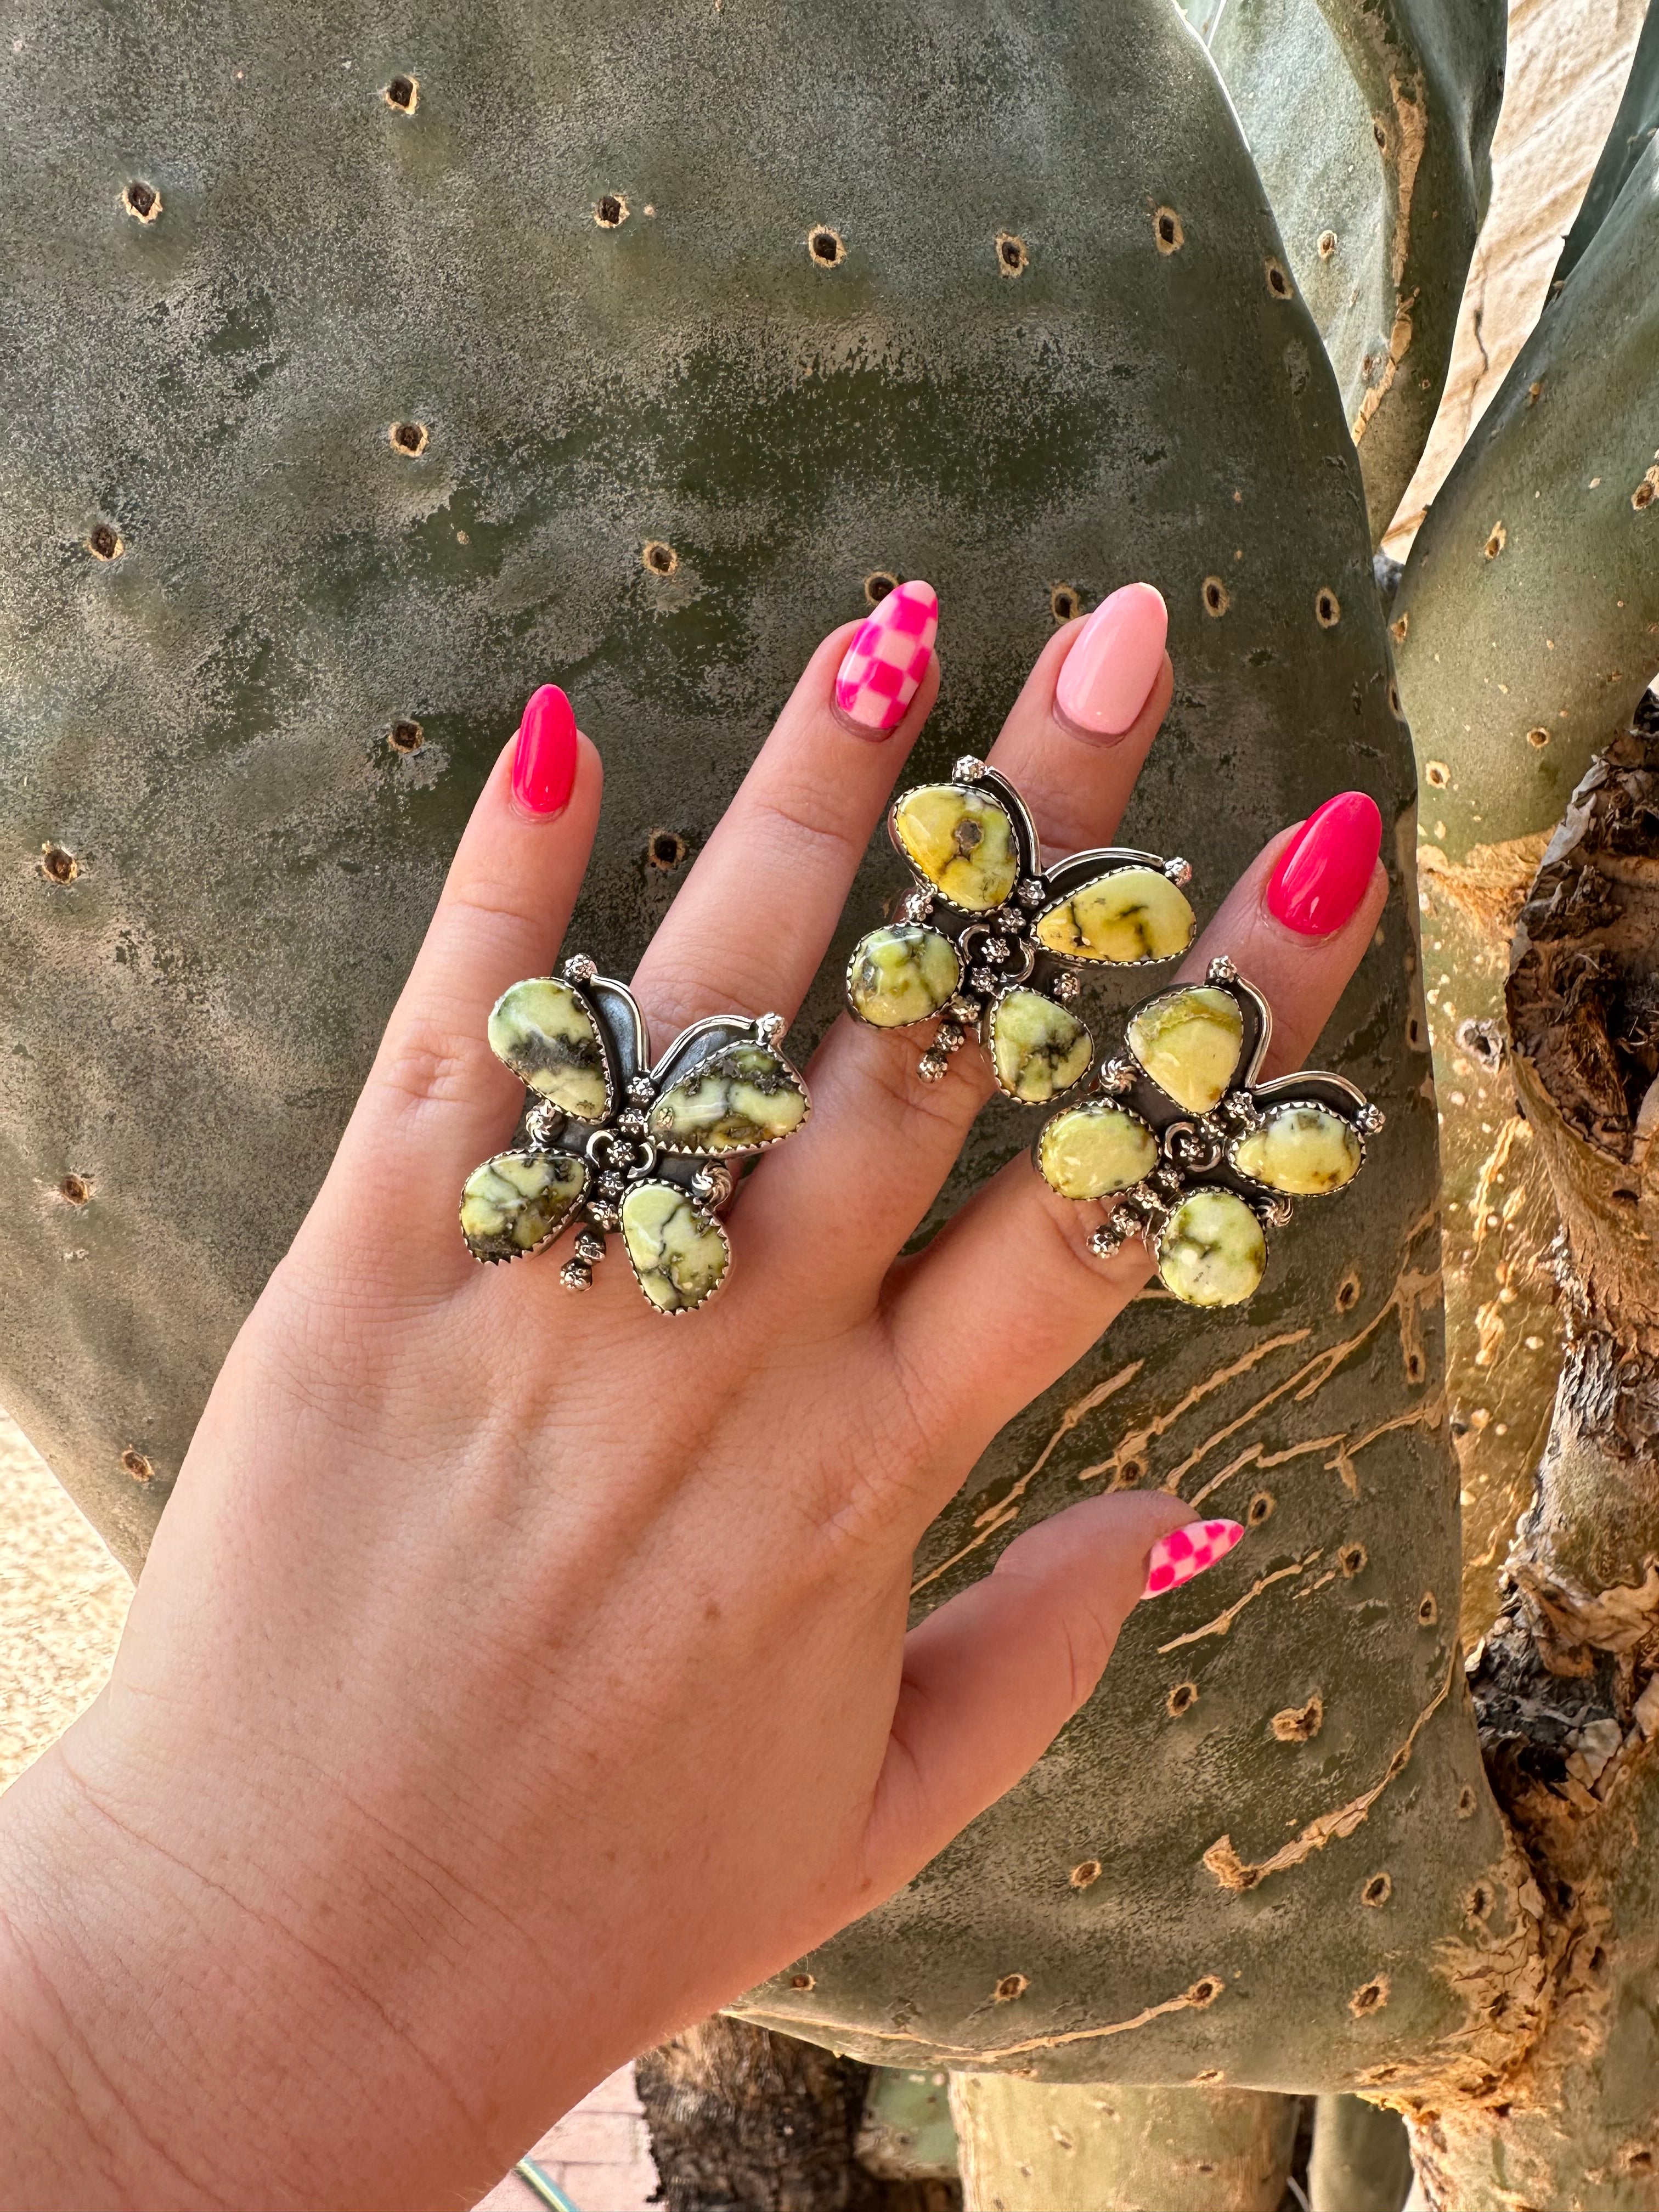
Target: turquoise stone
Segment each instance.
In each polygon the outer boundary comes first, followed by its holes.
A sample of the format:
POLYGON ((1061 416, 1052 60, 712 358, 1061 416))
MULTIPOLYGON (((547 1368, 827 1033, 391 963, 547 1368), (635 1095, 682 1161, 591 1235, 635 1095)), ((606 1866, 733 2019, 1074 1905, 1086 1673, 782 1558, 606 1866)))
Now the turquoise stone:
POLYGON ((1036 939, 1049 951, 1074 961, 1127 964, 1176 957, 1187 950, 1196 930, 1195 915, 1182 891, 1160 872, 1143 866, 1119 868, 1094 879, 1041 914, 1034 927, 1036 939))
POLYGON ((648 1115, 649 1136, 667 1149, 691 1153, 732 1153, 761 1149, 793 1133, 810 1110, 806 1093, 796 1076, 779 1055, 762 1045, 734 1044, 714 1053, 665 1092, 648 1115))
POLYGON ((1232 1164, 1241 1174, 1274 1190, 1292 1196, 1327 1194, 1343 1188, 1358 1171, 1363 1158, 1360 1138, 1349 1122, 1332 1110, 1310 1103, 1291 1103, 1267 1109, 1259 1127, 1235 1142, 1231 1154, 1232 1164))
POLYGON ((1179 1300, 1199 1307, 1224 1307, 1244 1302, 1259 1288, 1266 1267, 1266 1243, 1261 1225, 1251 1207, 1234 1193, 1206 1186, 1192 1192, 1175 1211, 1157 1238, 1158 1271, 1164 1285, 1179 1300))
POLYGON ((1044 1178, 1060 1195, 1080 1202, 1119 1194, 1144 1180, 1158 1164, 1159 1144, 1144 1121, 1126 1109, 1103 1100, 1095 1100, 1057 1114, 1046 1124, 1039 1140, 1038 1164, 1044 1178))
POLYGON ((466 1244, 477 1260, 493 1262, 523 1256, 539 1249, 562 1228, 582 1198, 588 1176, 584 1161, 568 1155, 519 1150, 507 1152, 482 1164, 467 1180, 461 1195, 460 1222, 466 1244))
POLYGON ((632 1185, 624 1197, 621 1211, 622 1231, 628 1256, 646 1297, 658 1310, 670 1314, 694 1310, 717 1290, 730 1262, 730 1246, 718 1221, 678 1188, 656 1181, 632 1185))
POLYGON ((990 1027, 990 1049, 997 1081, 1006 1092, 1026 1103, 1044 1103, 1073 1086, 1087 1072, 1093 1056, 1093 1039, 1085 1024, 1059 1003, 1030 988, 1009 989, 994 1003, 990 1027))
POLYGON ((1126 1030, 1127 1042, 1136 1060, 1171 1098, 1192 1113, 1209 1113, 1220 1103, 1238 1066, 1243 1049, 1243 1018, 1238 1002, 1228 991, 1206 985, 1178 988, 1148 1002, 1133 1016, 1126 1030))
POLYGON ((987 912, 1004 903, 1012 892, 1018 872, 1018 844, 1012 818, 996 798, 977 789, 946 784, 916 787, 902 795, 893 810, 893 828, 900 847, 921 873, 956 906, 968 912, 987 912))
POLYGON ((848 968, 847 988, 849 1004, 862 1020, 878 1028, 897 1028, 925 1021, 939 1015, 960 987, 963 967, 954 947, 940 933, 918 924, 900 924, 878 929, 866 935, 855 948, 848 968))
POLYGON ((494 1053, 534 1092, 576 1120, 603 1121, 611 1104, 611 1085, 603 1045, 593 1018, 568 984, 556 978, 533 978, 514 984, 499 999, 489 1019, 488 1040, 494 1053))

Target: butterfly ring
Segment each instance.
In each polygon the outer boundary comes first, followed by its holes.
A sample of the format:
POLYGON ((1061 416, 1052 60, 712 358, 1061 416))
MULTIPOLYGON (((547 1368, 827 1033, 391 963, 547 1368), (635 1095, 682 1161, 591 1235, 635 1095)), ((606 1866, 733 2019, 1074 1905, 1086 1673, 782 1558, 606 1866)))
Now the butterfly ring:
POLYGON ((915 879, 891 924, 866 934, 854 950, 846 979, 847 1002, 858 1019, 880 1029, 900 1028, 944 1017, 918 1070, 925 1080, 939 1080, 971 1030, 986 1044, 998 1088, 1024 1103, 1045 1103, 1073 1088, 1087 1074, 1095 1054, 1090 1029, 1070 1008, 1079 988, 1075 969, 1088 965, 1137 966, 1180 957, 1195 935, 1195 915, 1183 892, 1192 873, 1187 862, 1121 847, 1080 852, 1044 871, 1035 824, 1017 791, 998 771, 969 756, 956 762, 951 782, 917 787, 901 794, 890 811, 890 836, 915 879))
POLYGON ((1345 1077, 1306 1070, 1263 1084, 1255 1081, 1273 1033, 1269 1003, 1224 955, 1210 962, 1206 983, 1178 987, 1144 1003, 1127 1021, 1124 1053, 1103 1068, 1095 1096, 1048 1117, 1033 1146, 1038 1171, 1062 1197, 1107 1205, 1108 1218, 1089 1242, 1103 1256, 1137 1236, 1150 1244, 1164 1285, 1182 1302, 1206 1308, 1240 1304, 1258 1289, 1267 1268, 1266 1230, 1289 1223, 1294 1199, 1323 1197, 1346 1188, 1365 1163, 1365 1138, 1382 1128, 1385 1116, 1345 1077))
POLYGON ((561 1279, 573 1291, 590 1287, 609 1232, 618 1231, 640 1287, 654 1311, 674 1316, 697 1310, 721 1287, 731 1262, 730 1243, 718 1214, 734 1188, 731 1164, 782 1142, 804 1126, 811 1109, 804 1080, 780 1048, 786 1025, 780 1016, 708 1018, 684 1030, 654 1065, 650 1064, 647 1026, 631 991, 579 956, 565 962, 562 975, 515 982, 496 1002, 487 1024, 489 1046, 529 1093, 517 1144, 475 1169, 461 1193, 460 1224, 469 1251, 482 1263, 514 1260, 543 1250, 580 1215, 583 1223, 561 1279))

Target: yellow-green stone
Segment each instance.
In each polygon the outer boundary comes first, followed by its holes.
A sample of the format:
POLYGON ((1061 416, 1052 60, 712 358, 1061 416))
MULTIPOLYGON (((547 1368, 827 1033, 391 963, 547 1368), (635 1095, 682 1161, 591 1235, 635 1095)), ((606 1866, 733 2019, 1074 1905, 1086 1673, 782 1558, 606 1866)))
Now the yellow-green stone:
POLYGON ((1159 872, 1144 867, 1125 867, 1097 878, 1043 913, 1036 921, 1035 935, 1048 951, 1074 960, 1124 964, 1175 957, 1188 949, 1196 928, 1194 911, 1180 889, 1159 872))
POLYGON ((623 1234, 629 1257, 646 1297, 659 1310, 672 1313, 696 1308, 717 1289, 730 1261, 729 1245, 719 1224, 682 1190, 659 1182, 633 1185, 623 1199, 621 1212, 623 1234))
POLYGON ((468 1177, 462 1194, 460 1223, 467 1245, 478 1260, 496 1261, 521 1256, 538 1248, 559 1231, 581 1198, 588 1178, 581 1159, 561 1154, 512 1150, 486 1161, 468 1177))
POLYGON ((991 1018, 990 1049, 998 1081, 1005 1091, 1026 1103, 1042 1103, 1068 1090, 1086 1073, 1093 1055, 1092 1039, 1087 1027, 1065 1007, 1036 991, 1015 988, 996 1000, 991 1018))
POLYGON ((1260 1285, 1266 1267, 1266 1242, 1261 1224, 1249 1204, 1231 1192, 1205 1187, 1191 1193, 1173 1213, 1158 1239, 1158 1265, 1160 1279, 1176 1298, 1199 1307, 1221 1307, 1248 1300, 1260 1285))
POLYGON ((761 1045, 733 1045, 710 1056, 665 1092, 648 1115, 648 1131, 655 1141, 683 1152, 718 1153, 758 1149, 788 1136, 800 1125, 808 1109, 807 1097, 795 1076, 776 1054, 761 1045))
POLYGON ((1061 1195, 1075 1200, 1093 1200, 1119 1193, 1142 1181, 1158 1164, 1158 1144, 1146 1123, 1123 1108, 1102 1101, 1093 1101, 1056 1115, 1043 1128, 1038 1148, 1039 1164, 1045 1179, 1061 1195))
POLYGON ((902 1027, 927 1020, 939 1014, 960 986, 961 961, 951 942, 936 930, 909 923, 880 928, 866 936, 855 949, 848 969, 848 992, 852 1006, 864 1021, 878 1027, 902 1027))
POLYGON ((1329 1194, 1345 1187, 1358 1171, 1362 1157, 1359 1138, 1349 1123, 1336 1113, 1311 1104, 1289 1104, 1268 1109, 1261 1125, 1237 1143, 1231 1157, 1238 1172, 1271 1188, 1293 1196, 1329 1194))
POLYGON ((1018 855, 1012 822, 1003 805, 990 794, 949 784, 916 787, 902 795, 894 811, 894 826, 901 847, 923 876, 957 907, 969 912, 986 912, 1004 903, 1012 891, 1018 873, 1018 855))
POLYGON ((568 984, 555 978, 534 978, 514 984, 500 999, 489 1018, 488 1040, 494 1052, 531 1090, 575 1119, 601 1121, 609 1108, 609 1088, 602 1045, 592 1018, 568 984))
POLYGON ((1212 986, 1195 986, 1173 991, 1149 1002, 1132 1018, 1126 1032, 1129 1048, 1140 1065, 1172 1099, 1192 1113, 1208 1113, 1220 1103, 1237 1067, 1243 1047, 1243 1023, 1239 1004, 1228 992, 1212 986))

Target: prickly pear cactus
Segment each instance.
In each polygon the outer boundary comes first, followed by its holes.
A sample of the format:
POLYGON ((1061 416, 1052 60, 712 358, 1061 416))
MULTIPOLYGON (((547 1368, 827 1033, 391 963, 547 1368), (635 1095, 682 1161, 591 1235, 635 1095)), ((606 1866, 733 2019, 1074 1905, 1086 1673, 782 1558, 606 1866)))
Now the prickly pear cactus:
MULTIPOLYGON (((1168 597, 1178 694, 1127 831, 1192 857, 1212 902, 1268 834, 1346 784, 1372 791, 1389 823, 1396 896, 1317 1057, 1357 1079, 1389 1113, 1366 1195, 1298 1220, 1250 1308, 1200 1322, 1152 1297, 997 1442, 920 1553, 918 1610, 968 1583, 1033 1520, 1114 1484, 1158 1482, 1250 1524, 1228 1566, 1133 1622, 1105 1686, 1034 1772, 896 1900, 753 2000, 757 2014, 884 2063, 1306 2087, 1484 2068, 1493 1974, 1516 2017, 1525 1907, 1483 1779, 1455 1637, 1458 1511, 1440 1391, 1433 1122, 1413 941, 1412 768, 1370 570, 1364 495, 1340 394, 1218 80, 1167 0, 1024 6, 662 0, 645 29, 576 6, 200 8, 182 23, 42 1, 1 62, 12 273, 0 583, 8 635, 3 1112, 0 1390, 101 1526, 136 1560, 226 1343, 314 1190, 486 767, 532 684, 559 676, 608 762, 606 815, 578 938, 626 974, 816 638, 891 575, 926 574, 942 593, 948 676, 920 767, 983 744, 1056 617, 1143 575, 1168 597)), ((1030 1136, 1013 1109, 988 1112, 942 1209, 1030 1136)), ((829 1017, 847 949, 893 882, 875 855, 802 1028, 829 1017)))
POLYGON ((1374 541, 1392 520, 1428 436, 1445 380, 1466 276, 1490 192, 1490 144, 1501 101, 1507 29, 1504 0, 1188 0, 1188 15, 1212 18, 1210 48, 1236 106, 1285 243, 1290 268, 1318 324, 1339 382, 1364 472, 1374 541))

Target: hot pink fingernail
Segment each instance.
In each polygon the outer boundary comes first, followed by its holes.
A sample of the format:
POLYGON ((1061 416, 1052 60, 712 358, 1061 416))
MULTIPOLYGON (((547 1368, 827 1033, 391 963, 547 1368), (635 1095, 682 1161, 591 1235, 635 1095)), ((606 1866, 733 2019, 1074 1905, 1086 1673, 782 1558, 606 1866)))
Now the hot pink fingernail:
POLYGON ((1161 594, 1150 584, 1137 581, 1116 590, 1088 617, 1069 648, 1056 685, 1056 703, 1061 714, 1079 729, 1101 737, 1121 737, 1133 725, 1147 702, 1162 665, 1167 634, 1167 610, 1161 594))
POLYGON ((1371 881, 1380 849, 1382 821, 1375 803, 1366 793, 1348 791, 1329 800, 1310 816, 1279 859, 1266 890, 1265 902, 1269 912, 1285 927, 1303 935, 1328 936, 1340 929, 1357 911, 1371 881))
POLYGON ((1184 1584, 1227 1555, 1245 1534, 1243 1525, 1231 1520, 1222 1519, 1191 1522, 1159 1539, 1150 1550, 1143 1598, 1149 1598, 1184 1584))
POLYGON ((540 686, 526 705, 515 746, 512 770, 512 791, 522 811, 542 819, 560 813, 569 801, 575 777, 578 751, 577 730, 574 712, 566 695, 556 685, 540 686))
POLYGON ((836 704, 844 716, 870 734, 885 735, 901 721, 927 668, 938 629, 938 598, 930 585, 918 580, 902 584, 884 598, 857 632, 839 670, 835 688, 836 704))

